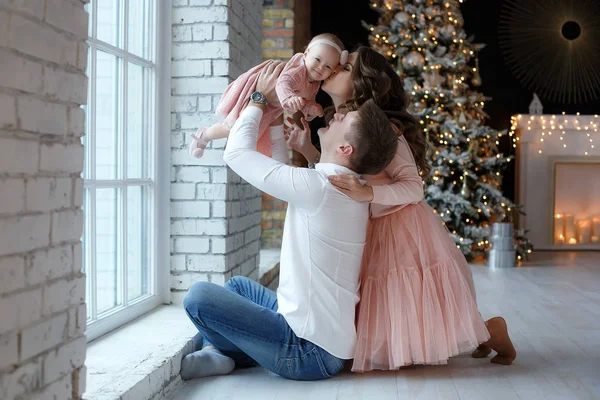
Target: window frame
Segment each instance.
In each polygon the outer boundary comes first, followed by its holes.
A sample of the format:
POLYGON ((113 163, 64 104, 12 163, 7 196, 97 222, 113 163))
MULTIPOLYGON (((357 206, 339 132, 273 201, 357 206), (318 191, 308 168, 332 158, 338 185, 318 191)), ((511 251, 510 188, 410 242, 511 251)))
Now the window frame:
MULTIPOLYGON (((86 329, 87 340, 91 341, 170 301, 170 267, 169 263, 170 209, 170 123, 170 61, 171 39, 171 0, 150 0, 150 24, 153 28, 150 36, 149 57, 150 61, 97 39, 97 10, 98 0, 91 0, 90 5, 90 36, 88 42, 90 58, 88 90, 90 102, 94 102, 96 97, 97 65, 96 58, 98 50, 119 57, 120 82, 118 86, 120 103, 118 122, 120 129, 118 159, 123 175, 112 180, 84 180, 84 189, 94 191, 99 188, 115 188, 125 191, 127 187, 146 187, 146 194, 141 197, 147 202, 150 215, 147 231, 147 253, 149 266, 148 293, 125 304, 127 292, 127 254, 122 247, 127 233, 127 200, 124 194, 116 198, 122 202, 118 207, 117 233, 118 237, 117 247, 120 258, 117 268, 121 281, 120 285, 123 304, 102 313, 97 314, 97 290, 89 290, 96 281, 96 251, 85 250, 83 256, 86 261, 86 289, 89 293, 90 306, 92 319, 88 318, 86 329), (148 80, 151 93, 144 97, 144 110, 151 110, 144 132, 150 132, 146 149, 142 156, 147 159, 147 179, 131 179, 127 177, 127 168, 125 155, 127 151, 127 139, 124 134, 126 128, 127 100, 126 82, 128 78, 128 61, 151 69, 148 80)), ((86 142, 91 149, 86 149, 86 171, 96 168, 96 145, 95 136, 96 106, 87 106, 86 125, 86 142)), ((95 225, 96 221, 95 196, 85 196, 85 215, 92 215, 86 221, 84 235, 86 239, 85 247, 96 249, 95 225)), ((123 15, 118 21, 125 49, 128 43, 128 33, 123 21, 128 21, 129 0, 120 0, 118 4, 123 15)))

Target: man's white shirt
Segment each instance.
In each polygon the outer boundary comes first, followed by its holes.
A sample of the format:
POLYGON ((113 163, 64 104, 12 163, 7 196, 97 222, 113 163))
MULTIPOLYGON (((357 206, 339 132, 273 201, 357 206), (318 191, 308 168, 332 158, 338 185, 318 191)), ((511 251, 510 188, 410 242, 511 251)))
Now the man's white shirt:
MULTIPOLYGON (((288 202, 281 251, 279 287, 277 291, 278 309, 296 335, 317 345, 336 357, 347 359, 353 358, 356 344, 355 307, 359 299, 359 276, 368 220, 368 203, 356 202, 336 189, 328 180, 328 175, 343 174, 359 175, 346 168, 337 164, 320 163, 313 169, 293 167, 258 153, 256 147, 259 125, 263 110, 249 105, 242 113, 232 128, 224 154, 224 161, 242 178, 267 194, 288 202)), ((282 154, 287 152, 283 138, 283 126, 271 128, 273 143, 273 154, 283 161, 282 154)))

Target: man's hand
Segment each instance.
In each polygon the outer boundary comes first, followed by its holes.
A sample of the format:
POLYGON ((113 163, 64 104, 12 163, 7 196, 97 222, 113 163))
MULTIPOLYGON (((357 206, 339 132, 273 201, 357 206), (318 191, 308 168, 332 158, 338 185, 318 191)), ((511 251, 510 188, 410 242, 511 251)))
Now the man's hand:
POLYGON ((275 90, 277 79, 281 73, 285 65, 284 62, 276 60, 271 60, 263 70, 258 79, 255 90, 261 92, 269 104, 280 105, 280 103, 275 90))

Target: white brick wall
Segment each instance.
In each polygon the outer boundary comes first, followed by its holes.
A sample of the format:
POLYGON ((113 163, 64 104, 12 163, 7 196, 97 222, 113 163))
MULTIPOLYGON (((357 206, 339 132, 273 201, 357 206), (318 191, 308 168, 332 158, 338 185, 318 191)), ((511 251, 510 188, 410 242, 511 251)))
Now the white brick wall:
POLYGON ((83 148, 80 141, 84 131, 85 114, 81 107, 87 96, 87 80, 86 76, 88 16, 82 0, 0 0, 0 326, 0 398, 4 400, 21 399, 80 399, 85 387, 85 360, 86 341, 83 335, 86 319, 85 292, 85 276, 81 273, 82 259, 81 244, 83 183, 80 177, 83 166, 83 148))
POLYGON ((224 165, 222 156, 225 140, 214 141, 201 160, 193 159, 187 152, 191 134, 199 127, 209 125, 219 120, 214 111, 222 93, 229 83, 242 72, 261 62, 262 13, 263 7, 261 0, 177 0, 173 2, 172 25, 172 127, 171 138, 173 167, 171 189, 171 287, 174 301, 178 301, 192 283, 199 281, 209 281, 222 284, 233 275, 244 275, 256 278, 259 260, 261 207, 260 192, 244 182, 224 165))

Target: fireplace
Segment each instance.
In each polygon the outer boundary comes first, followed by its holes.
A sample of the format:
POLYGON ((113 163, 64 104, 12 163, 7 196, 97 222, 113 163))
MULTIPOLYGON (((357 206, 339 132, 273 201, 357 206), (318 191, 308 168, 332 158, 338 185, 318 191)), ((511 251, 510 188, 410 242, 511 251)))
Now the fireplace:
POLYGON ((597 116, 523 115, 515 118, 517 141, 517 202, 524 205, 524 212, 528 215, 519 217, 518 223, 520 227, 528 230, 528 236, 537 250, 600 250, 600 149, 595 143, 600 144, 599 120, 597 116))
POLYGON ((551 241, 554 245, 568 247, 580 245, 600 245, 600 160, 589 157, 550 157, 549 162, 552 169, 552 180, 550 184, 550 194, 553 202, 552 213, 554 217, 551 241))

